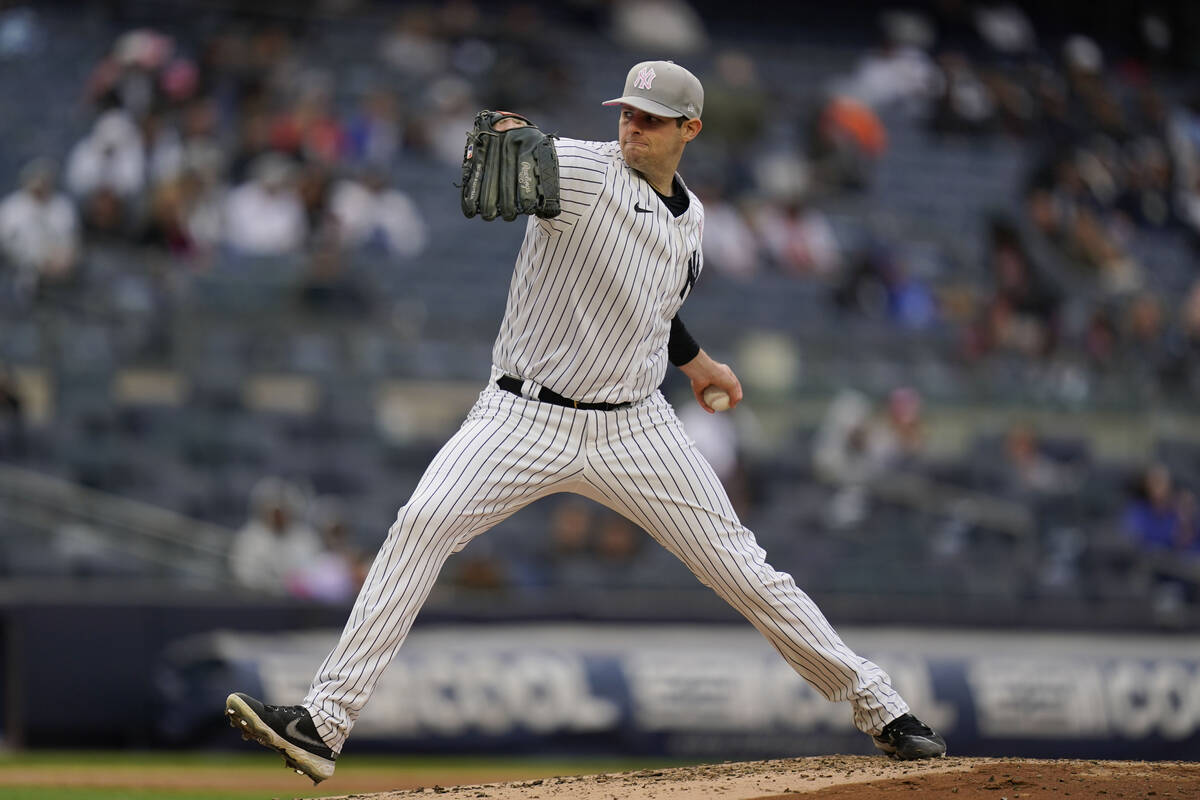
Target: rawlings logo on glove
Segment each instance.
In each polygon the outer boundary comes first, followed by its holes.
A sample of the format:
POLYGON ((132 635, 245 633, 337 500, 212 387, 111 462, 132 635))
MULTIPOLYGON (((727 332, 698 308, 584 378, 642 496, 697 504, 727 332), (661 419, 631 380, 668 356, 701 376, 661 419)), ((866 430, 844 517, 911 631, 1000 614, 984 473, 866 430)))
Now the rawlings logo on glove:
POLYGON ((484 110, 476 115, 473 131, 467 132, 467 142, 463 160, 462 209, 466 217, 482 216, 487 221, 499 216, 508 221, 515 219, 518 214, 533 214, 542 218, 552 218, 560 214, 558 161, 551 137, 543 133, 526 118, 516 114, 484 110), (513 118, 526 122, 524 126, 497 131, 494 126, 504 118, 513 118))

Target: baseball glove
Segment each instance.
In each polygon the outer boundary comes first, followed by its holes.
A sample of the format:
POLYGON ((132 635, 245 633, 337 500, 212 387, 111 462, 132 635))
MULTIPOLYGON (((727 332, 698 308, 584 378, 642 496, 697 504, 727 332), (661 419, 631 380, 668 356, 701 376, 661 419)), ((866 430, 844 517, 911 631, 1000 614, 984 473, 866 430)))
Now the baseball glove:
POLYGON ((515 219, 518 214, 533 214, 543 218, 552 218, 560 214, 559 171, 556 153, 552 140, 523 116, 506 112, 484 110, 476 115, 474 128, 468 133, 462 168, 462 211, 469 218, 479 215, 489 221, 500 215, 506 222, 515 219), (493 127, 500 119, 512 117, 525 121, 528 125, 499 132, 493 127))

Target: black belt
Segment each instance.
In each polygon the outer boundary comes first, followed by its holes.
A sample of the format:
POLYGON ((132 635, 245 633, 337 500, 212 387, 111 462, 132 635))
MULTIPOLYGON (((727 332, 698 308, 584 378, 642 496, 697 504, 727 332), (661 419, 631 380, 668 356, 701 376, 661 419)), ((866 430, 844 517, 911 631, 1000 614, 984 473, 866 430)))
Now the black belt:
MULTIPOLYGON (((614 410, 630 406, 633 403, 580 402, 565 397, 545 387, 541 387, 535 399, 539 401, 561 406, 583 410, 600 410, 605 411, 614 410)), ((521 379, 505 374, 496 381, 498 387, 515 395, 523 396, 521 379)))

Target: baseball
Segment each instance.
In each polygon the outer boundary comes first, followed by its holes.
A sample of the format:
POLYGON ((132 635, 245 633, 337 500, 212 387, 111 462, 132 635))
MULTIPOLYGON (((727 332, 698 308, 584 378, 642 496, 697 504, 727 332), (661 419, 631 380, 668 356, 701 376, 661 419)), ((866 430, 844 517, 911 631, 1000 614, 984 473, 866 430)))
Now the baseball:
POLYGON ((719 412, 729 410, 730 406, 730 397, 726 392, 715 386, 710 386, 704 390, 702 395, 705 402, 712 409, 719 412))

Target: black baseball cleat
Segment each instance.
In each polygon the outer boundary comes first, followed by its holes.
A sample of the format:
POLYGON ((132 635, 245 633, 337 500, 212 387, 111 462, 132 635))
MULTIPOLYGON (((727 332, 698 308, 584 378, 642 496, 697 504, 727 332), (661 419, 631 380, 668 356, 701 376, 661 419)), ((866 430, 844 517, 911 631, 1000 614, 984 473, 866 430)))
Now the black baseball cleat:
POLYGON ((311 779, 315 785, 333 775, 337 754, 325 745, 314 724, 308 711, 300 706, 279 706, 267 705, 243 693, 233 693, 227 697, 225 712, 231 726, 240 732, 245 740, 251 740, 282 754, 286 765, 311 779))
POLYGON ((944 739, 916 717, 908 712, 885 725, 880 734, 873 737, 876 748, 897 759, 908 760, 941 757, 947 752, 944 739))

